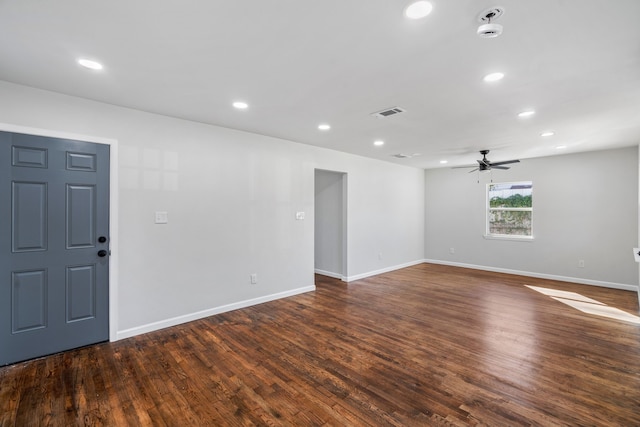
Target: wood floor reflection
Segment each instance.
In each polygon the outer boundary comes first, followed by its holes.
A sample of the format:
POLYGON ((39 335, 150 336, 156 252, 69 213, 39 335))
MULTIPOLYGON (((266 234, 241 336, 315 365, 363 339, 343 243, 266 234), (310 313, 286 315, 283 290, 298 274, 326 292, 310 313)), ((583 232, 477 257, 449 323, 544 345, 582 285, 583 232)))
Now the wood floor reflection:
POLYGON ((322 426, 479 426, 558 425, 640 426, 640 326, 582 312, 524 285, 574 292, 637 316, 637 296, 630 292, 437 265, 423 264, 348 284, 322 276, 316 276, 317 291, 228 313, 116 342, 97 345, 10 366, 0 368, 0 426, 206 426, 322 426))

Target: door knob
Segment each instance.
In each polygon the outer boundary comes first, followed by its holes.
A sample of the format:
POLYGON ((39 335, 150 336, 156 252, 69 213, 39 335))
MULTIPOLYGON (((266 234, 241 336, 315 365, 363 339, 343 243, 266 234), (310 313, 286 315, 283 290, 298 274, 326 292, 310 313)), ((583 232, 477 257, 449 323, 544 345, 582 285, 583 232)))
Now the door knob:
POLYGON ((104 257, 109 253, 105 250, 99 250, 97 254, 100 257, 104 257))
POLYGON ((105 236, 101 236, 98 238, 98 242, 100 243, 104 243, 108 240, 107 239, 105 236))

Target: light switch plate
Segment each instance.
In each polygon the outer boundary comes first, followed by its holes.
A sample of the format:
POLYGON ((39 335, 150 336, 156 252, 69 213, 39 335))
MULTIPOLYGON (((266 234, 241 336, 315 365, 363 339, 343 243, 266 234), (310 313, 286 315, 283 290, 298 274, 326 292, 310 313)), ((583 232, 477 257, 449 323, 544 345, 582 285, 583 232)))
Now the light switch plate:
POLYGON ((305 212, 296 212, 296 220, 304 220, 305 218, 305 212))
POLYGON ((158 224, 167 224, 168 222, 168 213, 165 211, 156 211, 155 214, 155 223, 158 224))
MULTIPOLYGON (((640 248, 633 248, 634 256, 636 262, 640 262, 640 248)), ((639 291, 640 293, 640 290, 639 291)))

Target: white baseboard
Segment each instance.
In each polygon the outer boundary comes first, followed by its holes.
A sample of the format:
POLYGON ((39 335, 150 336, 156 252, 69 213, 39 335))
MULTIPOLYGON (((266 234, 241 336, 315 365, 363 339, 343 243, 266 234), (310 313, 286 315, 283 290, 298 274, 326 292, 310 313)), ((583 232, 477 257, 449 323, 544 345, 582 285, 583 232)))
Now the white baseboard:
POLYGON ((124 330, 117 332, 117 340, 123 339, 177 325, 219 314, 263 303, 288 297, 317 290, 314 285, 278 293, 226 305, 171 318, 124 330))
POLYGON ((638 286, 633 285, 579 278, 540 273, 531 272, 493 267, 454 262, 430 259, 424 259, 425 263, 439 264, 487 271, 525 276, 530 277, 554 280, 573 283, 590 285, 608 288, 632 291, 635 292, 639 290, 638 286))
POLYGON ((381 274, 393 271, 412 266, 424 263, 424 260, 417 260, 406 263, 398 265, 387 267, 382 269, 360 274, 355 275, 342 278, 343 281, 348 282, 354 281, 381 274))
POLYGON ((337 279, 342 280, 344 281, 345 277, 341 274, 327 271, 325 270, 315 269, 314 272, 321 275, 337 279))
MULTIPOLYGON (((340 279, 346 282, 354 281, 424 263, 438 264, 473 269, 510 274, 582 284, 639 292, 640 301, 640 287, 633 285, 554 275, 478 265, 430 259, 424 259, 389 267, 383 269, 346 277, 334 273, 316 270, 317 273, 340 279)), ((117 332, 115 341, 154 331, 219 314, 275 300, 308 292, 315 291, 316 287, 313 285, 282 292, 196 312, 131 328, 117 332)))

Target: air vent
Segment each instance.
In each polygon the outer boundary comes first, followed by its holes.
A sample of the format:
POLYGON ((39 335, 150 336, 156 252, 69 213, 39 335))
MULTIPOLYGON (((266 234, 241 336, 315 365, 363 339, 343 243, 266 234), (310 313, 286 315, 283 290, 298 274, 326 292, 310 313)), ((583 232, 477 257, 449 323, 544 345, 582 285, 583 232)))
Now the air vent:
POLYGON ((373 113, 370 114, 375 117, 384 118, 406 112, 407 111, 402 108, 398 107, 392 107, 384 110, 373 113))

